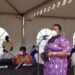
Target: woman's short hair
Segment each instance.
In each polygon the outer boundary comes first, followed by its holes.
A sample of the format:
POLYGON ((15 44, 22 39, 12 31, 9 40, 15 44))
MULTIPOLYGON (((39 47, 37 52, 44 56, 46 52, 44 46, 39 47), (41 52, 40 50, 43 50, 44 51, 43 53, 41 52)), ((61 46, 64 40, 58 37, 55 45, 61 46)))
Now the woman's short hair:
POLYGON ((57 26, 61 32, 62 28, 61 25, 57 24, 52 25, 55 26, 57 26))

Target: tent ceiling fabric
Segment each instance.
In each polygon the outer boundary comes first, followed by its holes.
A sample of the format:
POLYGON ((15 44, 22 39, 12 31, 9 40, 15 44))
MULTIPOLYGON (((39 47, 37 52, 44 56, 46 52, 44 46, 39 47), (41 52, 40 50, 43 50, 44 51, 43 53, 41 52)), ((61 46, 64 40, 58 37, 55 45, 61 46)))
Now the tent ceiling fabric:
MULTIPOLYGON (((66 18, 75 19, 75 0, 73 0, 71 4, 67 4, 64 6, 60 5, 60 7, 58 8, 55 7, 55 9, 50 11, 51 12, 46 13, 43 15, 41 16, 44 17, 54 17, 58 18, 56 17, 61 18, 66 18)), ((61 3, 62 3, 62 2, 61 1, 61 3)))
MULTIPOLYGON (((51 1, 53 1, 51 2, 56 1, 56 3, 59 1, 64 1, 62 0, 0 0, 0 14, 8 14, 21 15, 22 14, 23 15, 30 12, 35 10, 39 8, 39 9, 45 5, 49 4, 49 6, 51 1)), ((50 11, 50 12, 47 13, 41 16, 46 17, 47 16, 48 17, 52 17, 50 16, 56 17, 54 16, 63 17, 74 17, 75 19, 75 7, 74 9, 75 5, 75 0, 73 0, 71 4, 67 4, 64 6, 60 5, 60 7, 58 8, 55 7, 55 9, 50 11)))
POLYGON ((41 3, 45 1, 46 0, 38 0, 40 1, 36 0, 10 0, 11 4, 12 2, 13 4, 21 13, 25 12, 30 9, 41 3))
POLYGON ((36 8, 34 7, 39 7, 40 4, 41 6, 49 1, 53 1, 51 0, 0 0, 0 14, 23 14, 31 10, 32 9, 36 8))
POLYGON ((0 13, 16 13, 5 0, 0 0, 0 13))

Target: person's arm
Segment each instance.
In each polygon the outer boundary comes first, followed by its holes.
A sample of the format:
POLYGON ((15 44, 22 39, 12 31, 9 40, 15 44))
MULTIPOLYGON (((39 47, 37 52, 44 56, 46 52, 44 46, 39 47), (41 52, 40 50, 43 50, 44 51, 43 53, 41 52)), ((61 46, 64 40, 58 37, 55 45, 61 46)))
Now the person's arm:
POLYGON ((13 49, 13 47, 11 47, 10 51, 14 50, 13 49))
POLYGON ((3 52, 9 53, 8 52, 5 48, 5 41, 4 40, 2 44, 3 50, 3 52))
POLYGON ((61 38, 60 41, 60 45, 58 46, 57 47, 58 50, 60 46, 62 50, 55 52, 57 51, 53 52, 49 52, 47 55, 49 56, 47 57, 52 56, 65 57, 69 56, 70 54, 70 52, 71 50, 69 41, 65 38, 61 38))
POLYGON ((5 47, 5 41, 3 41, 2 46, 4 49, 5 47))
POLYGON ((62 57, 66 57, 71 54, 68 53, 66 52, 50 52, 46 55, 49 57, 54 56, 62 57))
POLYGON ((13 49, 13 44, 14 43, 10 42, 11 46, 10 51, 14 50, 13 49))
POLYGON ((34 56, 36 60, 36 62, 40 62, 38 60, 38 54, 37 52, 34 56))

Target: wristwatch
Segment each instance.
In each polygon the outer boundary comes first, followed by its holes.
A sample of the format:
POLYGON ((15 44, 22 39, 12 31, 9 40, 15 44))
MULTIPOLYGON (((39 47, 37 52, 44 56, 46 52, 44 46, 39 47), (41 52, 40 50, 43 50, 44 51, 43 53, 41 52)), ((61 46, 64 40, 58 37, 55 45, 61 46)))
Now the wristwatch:
POLYGON ((56 55, 55 51, 54 53, 53 51, 53 55, 56 55))

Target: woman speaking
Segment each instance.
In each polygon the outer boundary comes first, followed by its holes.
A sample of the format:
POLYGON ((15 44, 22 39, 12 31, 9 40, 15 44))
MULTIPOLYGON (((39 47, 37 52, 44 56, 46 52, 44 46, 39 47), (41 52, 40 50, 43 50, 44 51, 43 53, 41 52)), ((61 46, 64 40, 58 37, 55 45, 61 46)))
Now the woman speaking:
POLYGON ((61 31, 62 29, 60 25, 59 24, 55 24, 52 26, 52 30, 56 32, 56 34, 54 34, 52 38, 48 40, 48 41, 44 48, 44 53, 41 54, 41 56, 44 61, 44 75, 67 75, 67 68, 68 64, 67 57, 70 53, 71 48, 70 50, 70 44, 68 40, 63 36, 61 35, 61 31))

